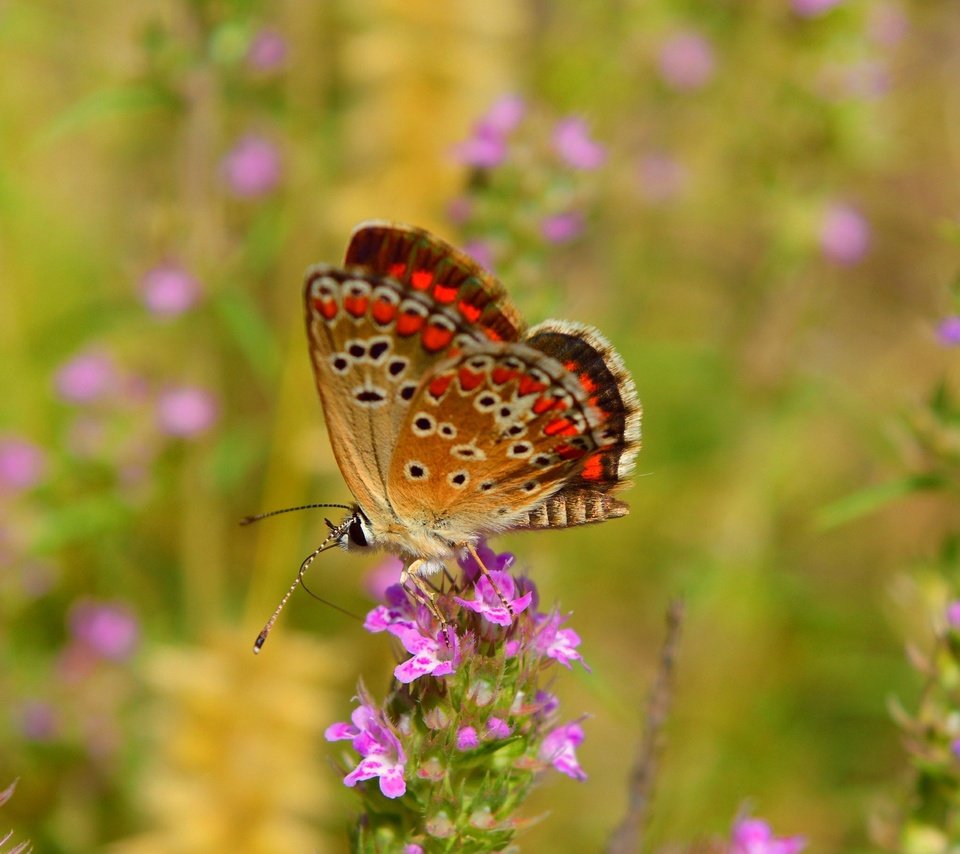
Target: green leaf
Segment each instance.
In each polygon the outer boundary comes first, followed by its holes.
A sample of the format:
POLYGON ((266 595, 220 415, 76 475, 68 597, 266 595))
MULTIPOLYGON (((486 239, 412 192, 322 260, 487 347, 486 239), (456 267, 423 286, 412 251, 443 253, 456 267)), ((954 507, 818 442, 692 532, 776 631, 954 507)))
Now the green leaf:
POLYGON ((913 493, 943 488, 945 481, 941 475, 933 473, 926 473, 906 477, 898 480, 870 487, 847 496, 821 509, 816 518, 816 527, 822 530, 829 530, 874 512, 888 503, 913 493))

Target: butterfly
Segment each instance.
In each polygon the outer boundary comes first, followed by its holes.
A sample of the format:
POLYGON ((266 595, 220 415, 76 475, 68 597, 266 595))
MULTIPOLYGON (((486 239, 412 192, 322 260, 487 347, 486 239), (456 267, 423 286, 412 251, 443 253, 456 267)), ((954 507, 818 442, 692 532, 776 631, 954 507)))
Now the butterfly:
MULTIPOLYGON (((317 553, 337 545, 350 549, 385 548, 403 559, 402 584, 410 580, 431 604, 431 591, 422 579, 443 568, 445 561, 469 551, 482 566, 474 548, 480 539, 505 531, 569 527, 624 516, 629 507, 614 495, 629 480, 640 445, 641 410, 633 381, 619 356, 599 332, 583 324, 552 320, 527 329, 499 282, 469 256, 421 228, 369 220, 353 230, 342 267, 318 263, 307 271, 303 294, 310 357, 334 455, 355 503, 342 506, 347 514, 302 565, 297 582, 317 553)), ((296 581, 257 640, 258 651, 296 581)))

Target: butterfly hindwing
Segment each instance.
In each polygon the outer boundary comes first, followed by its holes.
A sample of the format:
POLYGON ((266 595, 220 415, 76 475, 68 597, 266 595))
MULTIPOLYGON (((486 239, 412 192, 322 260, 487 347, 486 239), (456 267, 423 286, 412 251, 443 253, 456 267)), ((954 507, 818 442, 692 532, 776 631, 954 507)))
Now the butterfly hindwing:
POLYGON ((593 405, 579 380, 556 359, 522 343, 499 344, 491 342, 471 346, 425 375, 400 428, 387 482, 390 505, 409 526, 448 530, 450 540, 455 543, 525 524, 531 510, 549 499, 580 471, 583 460, 613 441, 604 434, 602 413, 593 405))

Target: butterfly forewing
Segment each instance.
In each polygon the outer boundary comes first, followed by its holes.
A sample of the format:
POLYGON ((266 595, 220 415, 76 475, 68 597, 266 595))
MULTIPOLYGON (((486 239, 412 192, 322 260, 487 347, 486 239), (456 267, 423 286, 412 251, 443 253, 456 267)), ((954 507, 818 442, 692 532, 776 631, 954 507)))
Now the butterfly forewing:
POLYGON ((422 229, 371 220, 355 228, 343 262, 348 268, 360 267, 373 273, 392 278, 402 283, 407 290, 419 292, 431 297, 436 304, 448 307, 467 323, 491 340, 502 341, 517 341, 523 332, 523 323, 500 283, 468 255, 422 229))

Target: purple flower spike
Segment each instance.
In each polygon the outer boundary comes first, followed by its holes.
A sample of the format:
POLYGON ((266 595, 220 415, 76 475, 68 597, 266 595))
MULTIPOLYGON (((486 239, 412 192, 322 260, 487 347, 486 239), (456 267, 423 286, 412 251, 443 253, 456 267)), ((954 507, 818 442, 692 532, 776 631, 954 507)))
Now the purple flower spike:
POLYGON ((75 604, 71 610, 69 620, 71 632, 75 638, 96 654, 105 659, 120 661, 129 657, 136 648, 139 635, 139 625, 131 610, 126 605, 90 600, 81 600, 75 604))
POLYGON ((937 332, 940 342, 946 346, 957 346, 960 342, 960 316, 953 316, 945 318, 939 325, 937 332))
POLYGON ((364 628, 371 633, 375 633, 387 630, 392 626, 414 627, 416 623, 416 611, 402 585, 394 584, 385 590, 386 605, 377 606, 367 614, 364 624, 364 628))
POLYGON ((62 365, 57 372, 55 382, 58 393, 64 400, 73 403, 88 403, 104 396, 115 386, 117 378, 116 369, 112 359, 105 353, 98 350, 89 350, 74 357, 62 365))
POLYGON ((494 740, 504 739, 510 736, 512 732, 511 727, 504 721, 497 717, 490 717, 487 722, 487 735, 494 740))
POLYGON ((560 629, 559 627, 564 618, 558 612, 550 615, 540 615, 540 625, 534 641, 535 648, 543 654, 556 660, 568 669, 572 669, 572 662, 579 661, 589 672, 589 668, 576 648, 581 642, 579 635, 572 629, 560 629))
POLYGON ((254 198, 268 194, 279 184, 281 172, 281 164, 279 151, 273 143, 261 136, 249 135, 240 139, 232 149, 224 156, 221 166, 225 181, 235 196, 242 198, 254 198))
POLYGON ((842 204, 834 204, 829 207, 824 215, 820 235, 821 250, 826 258, 842 266, 851 266, 861 261, 868 251, 870 242, 870 228, 865 218, 855 207, 842 204))
POLYGON ((510 626, 513 621, 513 615, 521 613, 530 605, 533 595, 532 590, 519 597, 515 597, 516 589, 514 580, 508 573, 500 571, 490 571, 490 578, 483 576, 475 584, 476 598, 472 600, 466 600, 460 597, 454 597, 456 602, 466 608, 480 614, 488 621, 503 626, 510 626), (497 590, 498 588, 513 611, 504 608, 497 590))
MULTIPOLYGON (((498 554, 484 542, 479 542, 476 547, 476 552, 485 567, 491 571, 505 572, 515 563, 515 556, 507 552, 498 554)), ((470 554, 465 552, 458 560, 459 565, 463 569, 468 581, 474 583, 482 574, 479 566, 470 554)))
POLYGON ((140 289, 144 303, 150 312, 158 316, 175 316, 184 312, 196 302, 199 292, 199 284, 194 277, 178 264, 170 263, 152 268, 143 275, 140 282, 140 289))
POLYGON ((592 170, 599 168, 606 161, 606 147, 590 138, 587 124, 582 118, 573 116, 563 119, 556 126, 552 139, 553 147, 564 161, 575 169, 592 170))
MULTIPOLYGON (((447 647, 445 642, 422 635, 418 628, 400 624, 388 626, 388 631, 398 637, 406 650, 414 656, 397 666, 394 671, 395 678, 401 683, 408 684, 425 675, 443 676, 453 674, 459 662, 459 644, 455 631, 449 626, 446 633, 450 636, 452 647, 447 647)), ((439 636, 445 636, 442 629, 439 636)))
POLYGON ((162 430, 172 436, 185 437, 192 437, 209 429, 217 419, 217 406, 212 396, 202 389, 193 387, 181 387, 164 392, 160 397, 158 403, 158 421, 162 430))
POLYGON ((576 780, 585 780, 587 776, 580 766, 574 750, 581 744, 584 738, 582 727, 575 721, 552 730, 545 738, 540 748, 540 757, 559 771, 576 780))
POLYGON ((578 211, 571 211, 545 217, 540 224, 540 232, 544 239, 551 243, 558 244, 569 242, 579 236, 584 228, 584 218, 582 213, 578 211))
POLYGON ((744 818, 735 823, 732 834, 730 854, 796 854, 804 849, 807 842, 800 836, 778 838, 774 836, 771 828, 766 822, 756 819, 744 818))
POLYGON ((46 472, 47 464, 44 452, 34 443, 15 436, 2 436, 0 440, 0 491, 16 492, 32 488, 40 483, 46 472))
POLYGON ((457 732, 456 741, 457 749, 464 751, 476 748, 479 744, 479 739, 475 728, 471 726, 464 726, 457 732))
POLYGON ((406 790, 404 775, 405 755, 399 740, 379 711, 366 702, 362 702, 351 715, 352 724, 336 723, 326 729, 325 738, 329 741, 351 739, 355 750, 363 757, 357 767, 344 777, 344 784, 352 788, 358 782, 376 777, 380 779, 380 790, 388 799, 402 796, 406 790))
POLYGON ((659 55, 659 69, 662 79, 675 90, 690 91, 703 87, 712 78, 715 68, 714 54, 710 43, 703 35, 693 30, 687 30, 671 36, 662 46, 659 55))

